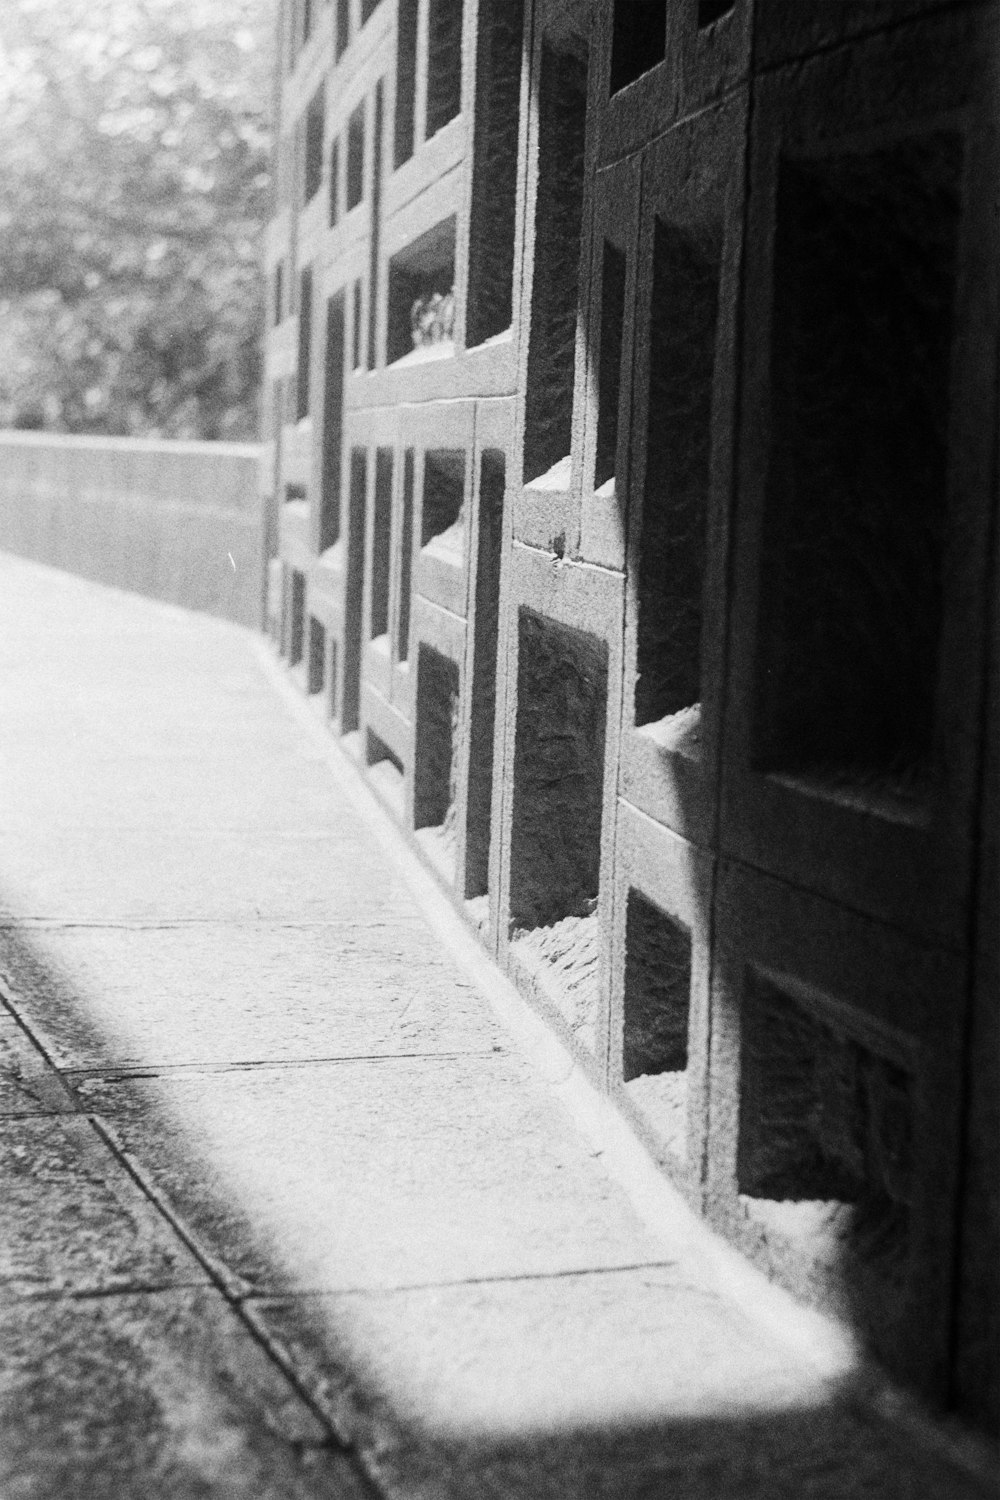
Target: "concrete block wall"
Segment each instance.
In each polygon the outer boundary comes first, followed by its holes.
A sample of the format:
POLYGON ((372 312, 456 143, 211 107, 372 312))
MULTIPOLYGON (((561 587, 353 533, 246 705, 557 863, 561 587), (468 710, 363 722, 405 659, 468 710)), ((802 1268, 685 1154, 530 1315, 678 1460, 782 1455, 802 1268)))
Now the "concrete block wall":
POLYGON ((258 630, 265 616, 266 506, 261 489, 261 463, 258 445, 73 436, 10 431, 0 433, 0 549, 101 582, 219 616, 258 630))
POLYGON ((995 762, 986 752, 995 717, 997 472, 997 4, 912 0, 830 5, 817 0, 287 0, 282 14, 278 206, 267 243, 274 315, 267 342, 274 563, 270 628, 293 671, 487 946, 694 1205, 767 1273, 856 1326, 877 1358, 913 1389, 987 1430, 996 1426, 997 1065, 995 762))

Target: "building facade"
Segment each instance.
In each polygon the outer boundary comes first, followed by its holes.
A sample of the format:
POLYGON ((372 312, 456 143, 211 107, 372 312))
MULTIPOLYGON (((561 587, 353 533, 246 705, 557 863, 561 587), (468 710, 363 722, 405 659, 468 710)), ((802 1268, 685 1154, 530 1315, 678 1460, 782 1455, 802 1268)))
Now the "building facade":
POLYGON ((496 960, 623 1112, 667 1174, 721 1233, 793 1292, 848 1319, 894 1376, 979 1427, 995 1427, 997 1403, 997 863, 998 5, 922 0, 284 0, 279 33, 277 203, 268 235, 267 476, 273 496, 270 622, 290 667, 496 960))

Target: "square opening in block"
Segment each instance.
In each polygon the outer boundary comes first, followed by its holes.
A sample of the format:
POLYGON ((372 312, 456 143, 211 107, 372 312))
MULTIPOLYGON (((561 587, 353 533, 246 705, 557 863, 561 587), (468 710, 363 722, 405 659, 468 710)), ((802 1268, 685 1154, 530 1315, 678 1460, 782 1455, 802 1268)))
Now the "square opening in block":
POLYGON ((361 203, 364 191, 365 105, 363 100, 351 114, 348 122, 346 178, 346 209, 350 211, 361 203))
POLYGON ((608 659, 607 643, 599 638, 522 608, 519 614, 519 646, 512 825, 510 907, 512 924, 521 928, 547 926, 569 917, 586 917, 594 911, 598 893, 600 865, 608 659))
POLYGON ((311 696, 324 692, 326 665, 326 629, 314 616, 309 617, 309 643, 307 689, 311 696))
POLYGON ((574 374, 578 305, 587 107, 588 51, 585 40, 570 50, 560 50, 543 43, 539 89, 539 130, 534 259, 525 412, 524 473, 526 482, 542 477, 568 456, 571 448, 574 374))
POLYGON ((454 874, 455 820, 457 799, 460 695, 459 665, 422 642, 418 647, 414 773, 414 829, 435 831, 436 841, 431 852, 445 863, 449 876, 454 874))
POLYGON ((699 30, 707 28, 730 13, 735 8, 735 0, 698 0, 697 23, 699 30))
POLYGON ((449 353, 453 350, 455 307, 454 285, 456 220, 452 215, 416 239, 390 259, 388 281, 387 360, 390 364, 406 356, 415 357, 449 353))
POLYGON ((470 744, 466 816, 465 895, 467 900, 488 895, 496 697, 497 656, 499 637, 500 584, 503 509, 506 466, 505 454, 498 450, 485 450, 481 456, 480 469, 474 627, 474 644, 470 714, 470 744))
POLYGON ((627 901, 622 1074, 624 1083, 641 1077, 683 1072, 687 1069, 691 971, 691 938, 687 929, 632 889, 627 901))
POLYGON ((654 230, 649 339, 648 412, 639 571, 635 712, 636 726, 657 725, 667 746, 697 755, 700 740, 701 650, 704 578, 711 475, 712 411, 722 246, 721 224, 710 219, 695 227, 656 219, 654 230))
POLYGON ((906 1249, 912 1191, 912 1078, 898 1063, 878 1054, 840 1025, 777 986, 770 978, 748 971, 743 994, 737 1182, 740 1194, 771 1206, 774 1225, 792 1234, 803 1224, 812 1229, 820 1220, 814 1212, 796 1213, 795 1205, 842 1205, 840 1218, 823 1213, 823 1227, 863 1259, 898 1258, 906 1249))
POLYGON ((307 108, 305 126, 304 202, 308 204, 318 191, 322 183, 325 124, 325 86, 320 86, 307 108))
POLYGON ((419 0, 398 0, 394 137, 394 166, 398 168, 412 157, 414 148, 414 121, 417 39, 419 10, 419 0))
POLYGON ((466 457, 464 450, 439 450, 429 450, 425 455, 421 537, 422 548, 434 541, 437 548, 462 554, 464 539, 464 504, 466 457))
POLYGON ((517 161, 523 40, 523 0, 479 0, 478 17, 476 101, 465 342, 471 348, 509 328, 512 321, 516 217, 517 161))
POLYGON ((459 113, 461 101, 462 40, 463 0, 428 0, 426 129, 425 134, 427 140, 459 113))
POLYGON ((830 791, 920 802, 930 791, 936 773, 934 743, 947 489, 951 351, 961 209, 962 139, 944 131, 895 141, 872 152, 847 152, 819 160, 780 162, 776 209, 772 329, 770 442, 761 561, 753 761, 758 769, 798 776, 830 791))
POLYGON ((303 660, 305 639, 305 576, 301 571, 292 569, 290 579, 289 662, 292 667, 296 666, 303 660))
POLYGON ((610 93, 614 94, 664 60, 666 45, 666 31, 667 9, 666 0, 614 0, 610 93))
POLYGON ((389 585, 390 580, 393 449, 379 448, 376 453, 376 460, 372 542, 370 610, 370 635, 373 639, 386 635, 388 627, 389 585))

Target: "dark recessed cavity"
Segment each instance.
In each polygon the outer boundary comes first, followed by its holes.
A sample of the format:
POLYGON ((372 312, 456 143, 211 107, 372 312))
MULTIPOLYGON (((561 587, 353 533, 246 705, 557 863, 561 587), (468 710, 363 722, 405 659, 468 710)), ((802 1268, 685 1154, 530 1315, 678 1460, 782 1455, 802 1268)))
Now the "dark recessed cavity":
POLYGON ((599 888, 608 658, 605 641, 522 608, 519 615, 517 692, 510 883, 511 923, 518 928, 546 927, 572 917, 587 917, 594 911, 599 888))
POLYGON ((523 0, 480 0, 479 19, 473 177, 465 341, 470 348, 508 329, 512 323, 518 139, 522 49, 523 0))
POLYGON ((698 0, 697 23, 699 30, 706 28, 730 13, 735 7, 735 0, 698 0))
POLYGON ((474 630, 473 677, 471 695, 469 769, 466 824, 465 879, 465 898, 474 898, 488 894, 496 691, 497 652, 498 648, 503 505, 505 485, 505 454, 489 449, 482 454, 480 466, 474 630))
POLYGON ((307 204, 318 192, 322 182, 325 127, 325 86, 320 86, 307 108, 305 124, 304 200, 307 204))
POLYGON ((284 262, 280 261, 275 265, 273 284, 273 320, 275 325, 281 324, 284 314, 284 262))
POLYGON ((413 155, 417 36, 419 0, 398 0, 394 143, 394 165, 398 168, 413 155))
POLYGON ((362 338, 362 284, 360 278, 354 282, 353 295, 352 322, 352 361, 353 369, 360 369, 364 361, 364 352, 362 338))
POLYGON ((664 60, 666 43, 667 0, 615 0, 614 7, 610 91, 614 94, 664 60))
POLYGON ((285 503, 294 502, 304 502, 307 498, 307 488, 303 483, 287 482, 284 487, 284 495, 285 503))
POLYGON ((310 615, 309 622, 309 644, 307 689, 310 695, 315 695, 323 692, 325 684, 326 656, 326 631, 322 623, 310 615))
POLYGON ((334 137, 331 143, 330 154, 329 212, 329 226, 334 226, 338 222, 339 212, 339 194, 340 162, 339 139, 334 137))
POLYGON ((697 742, 701 681, 701 636, 707 519, 709 507, 713 393, 722 237, 719 224, 709 221, 695 227, 655 221, 649 337, 648 421, 640 555, 635 721, 638 726, 671 720, 671 740, 697 742))
POLYGON ((369 767, 385 763, 395 769, 401 778, 404 774, 403 763, 390 747, 369 728, 366 732, 366 762, 369 767))
POLYGON ((526 481, 539 477, 570 453, 582 218, 587 86, 587 47, 582 41, 577 51, 558 51, 546 42, 542 49, 539 100, 539 145, 533 281, 527 379, 524 472, 526 481))
POLYGON ((371 220, 369 242, 369 280, 367 356, 368 368, 374 368, 377 355, 376 349, 381 238, 384 87, 380 79, 375 88, 372 163, 372 187, 371 220))
POLYGON ((343 399, 345 364, 345 293, 341 291, 328 300, 327 317, 321 481, 320 551, 335 544, 340 534, 341 475, 343 420, 343 399))
POLYGON ((337 0, 336 21, 335 58, 338 62, 347 47, 350 39, 350 0, 337 0))
POLYGON ((594 485, 598 488, 614 477, 617 451, 619 399, 624 330, 626 275, 626 256, 611 241, 604 242, 601 290, 600 343, 598 373, 598 420, 594 485))
POLYGON ((364 191, 365 103, 362 101, 351 114, 348 122, 346 180, 346 209, 350 211, 362 202, 364 191))
POLYGON ((388 279, 387 360, 390 364, 407 355, 430 354, 453 348, 455 308, 454 289, 455 243, 455 217, 451 216, 426 232, 390 259, 388 279))
POLYGON ((465 451, 460 450, 430 450, 425 456, 421 538, 421 546, 425 546, 435 538, 441 538, 463 526, 465 478, 465 451))
POLYGON ((305 639, 305 576, 301 571, 293 569, 290 573, 289 651, 289 661, 291 666, 297 666, 303 659, 305 639))
POLYGON ((414 481, 414 453, 412 449, 406 449, 404 458, 401 519, 400 568, 397 625, 396 657, 398 662, 406 662, 409 652, 413 534, 414 481))
POLYGON ((902 140, 871 154, 846 154, 821 161, 782 161, 777 196, 771 372, 770 448, 761 568, 754 758, 758 768, 805 776, 817 784, 919 800, 933 778, 935 701, 942 608, 942 565, 948 465, 949 382, 962 168, 961 139, 944 132, 902 140))
POLYGON ((301 274, 298 319, 298 354, 296 396, 296 420, 301 420, 309 415, 312 334, 312 300, 313 282, 312 267, 305 267, 301 274))
POLYGON ((626 1083, 639 1077, 681 1072, 687 1068, 691 967, 691 940, 688 930, 633 890, 629 892, 626 925, 626 952, 624 998, 622 1077, 626 1083))
POLYGON ((416 732, 414 766, 414 825, 416 829, 434 827, 452 835, 457 787, 457 728, 459 708, 459 670, 456 663, 422 642, 418 650, 417 673, 416 732))
POLYGON ((389 448, 378 448, 376 456, 371 568, 370 635, 373 639, 387 634, 388 627, 389 586, 390 578, 393 450, 389 448))
POLYGON ((879 1257, 897 1254, 905 1245, 912 1191, 913 1082, 907 1072, 752 970, 747 975, 742 1011, 741 1081, 737 1172, 739 1192, 750 1198, 785 1203, 816 1202, 855 1205, 847 1226, 855 1253, 879 1257))
POLYGON ((341 731, 345 734, 355 731, 359 723, 362 628, 362 606, 364 590, 365 528, 367 497, 367 451, 362 448, 352 448, 350 455, 350 484, 348 501, 347 572, 345 592, 341 731))
POLYGON ((428 139, 459 113, 461 102, 462 36, 463 0, 428 0, 426 135, 428 139))

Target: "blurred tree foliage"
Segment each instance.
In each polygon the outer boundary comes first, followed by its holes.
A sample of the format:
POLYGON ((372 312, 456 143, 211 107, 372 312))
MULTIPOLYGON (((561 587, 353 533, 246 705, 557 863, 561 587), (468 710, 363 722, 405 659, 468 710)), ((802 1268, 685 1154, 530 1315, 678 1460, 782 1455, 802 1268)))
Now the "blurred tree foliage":
POLYGON ((243 439, 255 437, 262 320, 260 237, 267 216, 273 0, 0 0, 0 423, 73 432, 243 439))

